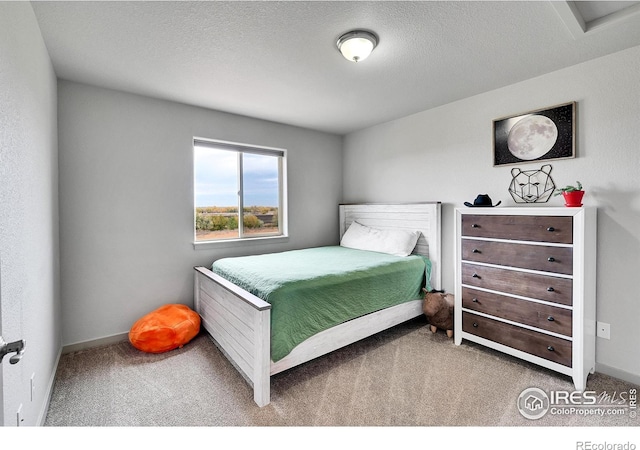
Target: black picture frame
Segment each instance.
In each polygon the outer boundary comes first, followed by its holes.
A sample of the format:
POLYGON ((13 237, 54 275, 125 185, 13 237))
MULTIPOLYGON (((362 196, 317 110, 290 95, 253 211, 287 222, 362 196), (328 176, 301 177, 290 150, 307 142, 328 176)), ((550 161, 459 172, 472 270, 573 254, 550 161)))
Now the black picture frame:
POLYGON ((496 166, 561 159, 575 158, 575 118, 576 102, 569 102, 544 109, 531 111, 513 116, 500 118, 493 121, 493 165, 496 166))

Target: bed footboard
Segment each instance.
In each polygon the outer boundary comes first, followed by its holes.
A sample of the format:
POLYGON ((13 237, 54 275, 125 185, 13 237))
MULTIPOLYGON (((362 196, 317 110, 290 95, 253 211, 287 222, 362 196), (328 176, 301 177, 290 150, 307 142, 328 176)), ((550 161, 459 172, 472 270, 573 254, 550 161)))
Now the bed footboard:
POLYGON ((254 388, 254 400, 260 406, 264 406, 270 402, 270 304, 231 283, 204 267, 195 267, 194 308, 200 314, 203 327, 208 331, 227 357, 254 388))

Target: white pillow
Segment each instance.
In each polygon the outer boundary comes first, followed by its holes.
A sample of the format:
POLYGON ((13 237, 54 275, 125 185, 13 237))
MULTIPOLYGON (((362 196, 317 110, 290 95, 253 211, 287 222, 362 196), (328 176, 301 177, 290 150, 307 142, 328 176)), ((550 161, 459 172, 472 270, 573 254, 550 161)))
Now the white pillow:
POLYGON ((350 248, 380 252, 400 256, 407 256, 411 254, 415 246, 420 235, 420 232, 416 231, 389 229, 379 229, 366 226, 354 221, 349 227, 343 236, 340 243, 341 246, 350 248))

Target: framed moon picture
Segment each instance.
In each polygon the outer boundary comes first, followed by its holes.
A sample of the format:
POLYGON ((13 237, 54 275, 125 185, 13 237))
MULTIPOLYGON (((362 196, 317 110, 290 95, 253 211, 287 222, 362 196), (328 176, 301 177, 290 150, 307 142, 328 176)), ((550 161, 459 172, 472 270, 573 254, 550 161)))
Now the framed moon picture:
POLYGON ((575 157, 575 102, 570 102, 545 109, 533 111, 514 116, 497 119, 493 121, 493 132, 494 166, 559 159, 571 158, 575 157))

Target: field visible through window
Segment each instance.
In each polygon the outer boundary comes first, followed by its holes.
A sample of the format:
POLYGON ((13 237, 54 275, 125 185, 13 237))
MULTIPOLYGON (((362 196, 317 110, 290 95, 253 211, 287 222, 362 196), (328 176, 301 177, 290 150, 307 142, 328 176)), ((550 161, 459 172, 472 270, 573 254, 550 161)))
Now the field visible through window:
MULTIPOLYGON (((227 239, 239 238, 238 221, 238 207, 226 207, 208 206, 208 207, 196 207, 196 241, 227 239)), ((243 208, 243 237, 274 235, 280 234, 278 223, 278 208, 267 206, 253 206, 243 208)))

